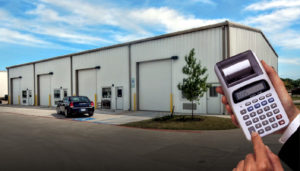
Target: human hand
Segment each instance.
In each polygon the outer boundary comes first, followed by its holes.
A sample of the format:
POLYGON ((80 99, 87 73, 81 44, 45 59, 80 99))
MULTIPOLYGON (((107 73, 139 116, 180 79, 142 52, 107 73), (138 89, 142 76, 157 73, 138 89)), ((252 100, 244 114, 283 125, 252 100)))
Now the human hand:
POLYGON ((237 166, 232 170, 235 171, 245 171, 243 170, 250 171, 283 171, 282 165, 281 165, 279 157, 272 152, 269 148, 268 146, 265 146, 260 136, 255 132, 253 132, 251 136, 253 146, 254 154, 251 153, 246 155, 245 159, 240 161, 237 166))
MULTIPOLYGON (((262 60, 261 62, 273 85, 285 110, 290 121, 291 121, 300 113, 299 109, 295 106, 292 100, 292 99, 288 93, 284 84, 274 69, 268 65, 262 60)), ((216 90, 219 93, 223 95, 222 98, 222 102, 225 106, 227 111, 231 114, 232 122, 236 125, 238 126, 237 118, 233 114, 231 107, 230 107, 222 89, 222 87, 217 87, 216 90)))

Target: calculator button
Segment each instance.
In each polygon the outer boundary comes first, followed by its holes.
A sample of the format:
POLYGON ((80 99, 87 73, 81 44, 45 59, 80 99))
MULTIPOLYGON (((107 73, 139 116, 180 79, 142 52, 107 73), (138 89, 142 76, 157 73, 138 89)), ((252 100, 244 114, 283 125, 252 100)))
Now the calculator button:
POLYGON ((278 106, 276 105, 278 104, 275 103, 271 104, 271 106, 272 110, 274 108, 278 106))
POLYGON ((248 129, 251 135, 252 132, 255 132, 255 128, 252 126, 248 128, 248 129))
POLYGON ((261 128, 263 126, 259 123, 254 126, 257 128, 261 128))
POLYGON ((274 128, 278 127, 278 125, 279 124, 275 123, 273 124, 272 125, 273 129, 274 128))
POLYGON ((269 108, 271 107, 267 106, 265 108, 264 106, 264 111, 267 111, 271 109, 269 108))
POLYGON ((259 108, 260 106, 260 104, 258 103, 254 105, 255 108, 259 108))
POLYGON ((279 121, 278 123, 281 125, 285 124, 285 121, 283 120, 279 121))
POLYGON ((263 134, 265 132, 263 131, 265 130, 262 129, 258 130, 259 135, 260 134, 263 134))
POLYGON ((274 102, 274 98, 269 98, 268 101, 270 103, 274 102))
POLYGON ((261 100, 266 99, 264 98, 266 97, 262 96, 258 98, 260 99, 258 100, 261 100))
POLYGON ((267 131, 270 131, 272 129, 270 128, 272 127, 269 126, 265 127, 266 132, 267 131))
POLYGON ((263 113, 263 111, 264 110, 260 109, 258 110, 257 111, 258 115, 259 114, 263 113))
POLYGON ((245 123, 247 127, 248 126, 252 124, 252 123, 250 120, 245 123))
POLYGON ((251 106, 246 109, 249 111, 249 112, 253 110, 254 108, 251 106))
POLYGON ((245 114, 247 112, 246 109, 244 109, 240 111, 241 114, 245 114))
POLYGON ((265 96, 268 97, 269 97, 273 94, 271 93, 269 93, 265 96))
POLYGON ((273 117, 269 119, 270 122, 274 122, 275 120, 275 118, 273 117))
POLYGON ((265 106, 267 103, 267 101, 265 100, 261 102, 262 106, 265 106))
POLYGON ((264 125, 264 126, 268 124, 268 121, 266 120, 261 123, 264 125))
POLYGON ((275 109, 274 111, 273 109, 274 114, 276 114, 280 112, 279 109, 275 109))
POLYGON ((252 102, 252 103, 256 103, 258 100, 257 99, 253 99, 252 102))
POLYGON ((252 103, 250 102, 246 102, 245 105, 248 106, 252 103))
POLYGON ((267 112, 266 114, 268 117, 272 116, 272 112, 267 112))
POLYGON ((257 115, 255 114, 257 113, 254 112, 250 113, 251 118, 252 117, 255 117, 257 115))
POLYGON ((257 117, 252 120, 254 123, 255 123, 259 121, 259 119, 257 117))
POLYGON ((249 115, 244 115, 246 116, 243 116, 244 121, 245 120, 249 119, 249 115))
POLYGON ((282 117, 281 113, 280 115, 279 113, 277 116, 276 114, 276 119, 281 119, 282 117))
POLYGON ((261 115, 259 118, 262 120, 266 118, 266 116, 265 115, 261 115))

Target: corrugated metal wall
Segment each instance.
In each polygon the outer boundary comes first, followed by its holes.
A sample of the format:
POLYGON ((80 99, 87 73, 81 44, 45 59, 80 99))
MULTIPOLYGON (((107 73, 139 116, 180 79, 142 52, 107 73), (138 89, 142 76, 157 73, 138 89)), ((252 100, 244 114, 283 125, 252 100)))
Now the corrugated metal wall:
POLYGON ((277 71, 278 58, 262 35, 261 33, 244 29, 234 27, 230 27, 230 34, 229 32, 230 38, 230 56, 232 56, 239 53, 250 49, 255 52, 255 53, 261 61, 262 59, 266 61, 269 65, 273 66, 276 70, 277 71))
MULTIPOLYGON (((190 112, 190 110, 183 110, 183 103, 189 103, 186 99, 182 98, 181 91, 178 91, 177 84, 182 81, 184 75, 182 72, 182 67, 186 64, 183 56, 187 55, 192 48, 195 48, 196 58, 200 59, 202 63, 202 66, 206 66, 208 70, 207 73, 209 75, 208 80, 209 83, 214 83, 218 82, 217 78, 214 72, 214 66, 216 62, 222 60, 222 27, 218 27, 220 28, 216 28, 180 35, 176 36, 147 42, 140 43, 132 45, 132 60, 131 64, 132 72, 132 78, 136 80, 136 63, 149 60, 153 60, 167 58, 173 56, 178 56, 180 59, 173 61, 173 65, 172 76, 173 74, 172 85, 173 99, 175 107, 175 112, 190 112)), ((206 100, 206 94, 200 101, 200 105, 198 105, 196 112, 199 113, 207 113, 206 100)), ((132 90, 133 97, 131 98, 134 100, 134 95, 137 91, 135 86, 132 90)), ((134 104, 134 101, 131 103, 134 104)))

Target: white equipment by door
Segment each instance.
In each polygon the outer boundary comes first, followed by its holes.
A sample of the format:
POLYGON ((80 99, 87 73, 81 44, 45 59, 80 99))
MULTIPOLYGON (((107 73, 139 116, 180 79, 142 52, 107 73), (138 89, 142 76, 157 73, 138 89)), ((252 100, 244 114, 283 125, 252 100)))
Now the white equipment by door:
POLYGON ((116 109, 119 110, 123 110, 123 87, 116 87, 116 109))
POLYGON ((212 86, 208 89, 207 96, 207 113, 210 114, 220 114, 221 112, 221 96, 217 93, 215 89, 216 89, 217 85, 212 84, 212 86))

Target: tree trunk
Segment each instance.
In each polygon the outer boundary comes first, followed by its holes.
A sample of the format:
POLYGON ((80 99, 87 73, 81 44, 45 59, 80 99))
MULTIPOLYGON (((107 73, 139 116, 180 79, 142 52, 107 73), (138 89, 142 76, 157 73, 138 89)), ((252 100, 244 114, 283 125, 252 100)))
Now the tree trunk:
POLYGON ((194 111, 193 104, 193 100, 192 103, 192 121, 193 119, 193 109, 194 111))

